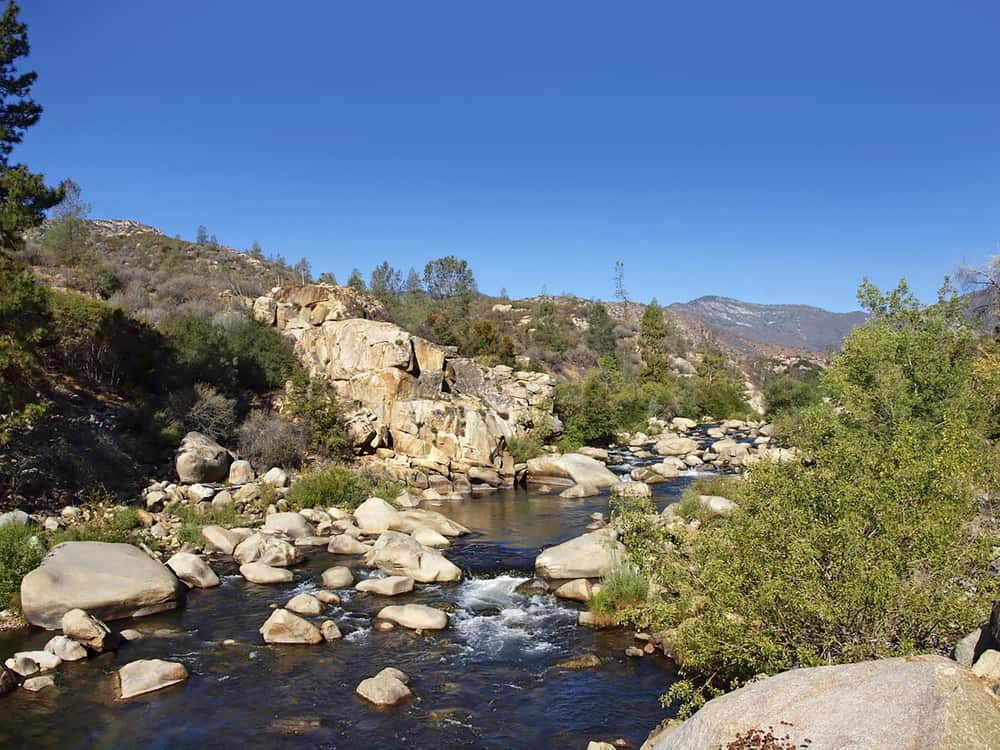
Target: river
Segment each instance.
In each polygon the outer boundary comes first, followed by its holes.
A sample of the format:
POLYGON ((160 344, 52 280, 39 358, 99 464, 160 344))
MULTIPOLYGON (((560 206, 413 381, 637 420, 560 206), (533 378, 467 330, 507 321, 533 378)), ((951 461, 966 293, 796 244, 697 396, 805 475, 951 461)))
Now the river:
MULTIPOLYGON (((629 658, 622 653, 632 640, 624 630, 596 631, 576 626, 580 606, 548 596, 522 596, 513 589, 530 575, 539 550, 584 532, 593 512, 608 512, 607 494, 583 500, 511 491, 465 501, 430 505, 474 531, 445 551, 467 576, 461 583, 419 586, 415 592, 394 598, 392 603, 450 603, 450 622, 447 630, 420 636, 401 628, 385 633, 371 631, 374 614, 387 600, 346 590, 340 607, 331 608, 323 617, 336 620, 345 636, 341 641, 313 646, 267 646, 256 632, 272 610, 298 593, 316 590, 321 571, 349 559, 314 550, 295 571, 297 581, 280 587, 246 584, 229 560, 212 561, 223 580, 219 588, 191 591, 185 609, 114 625, 139 628, 147 637, 85 662, 63 664, 57 675, 57 686, 35 694, 20 690, 0 700, 0 747, 21 749, 202 748, 506 748, 585 748, 589 739, 627 738, 635 748, 666 714, 658 702, 674 678, 671 662, 660 656, 629 658), (124 703, 115 700, 115 669, 141 657, 183 661, 192 676, 186 683, 124 703), (409 673, 416 698, 391 710, 377 710, 355 695, 357 683, 390 665, 409 673), (589 652, 602 657, 602 667, 576 673, 552 668, 559 660, 589 652)), ((51 634, 39 631, 0 638, 0 653, 42 647, 51 634)), ((678 499, 690 476, 655 486, 658 507, 678 499)), ((378 574, 354 561, 356 579, 378 574)))

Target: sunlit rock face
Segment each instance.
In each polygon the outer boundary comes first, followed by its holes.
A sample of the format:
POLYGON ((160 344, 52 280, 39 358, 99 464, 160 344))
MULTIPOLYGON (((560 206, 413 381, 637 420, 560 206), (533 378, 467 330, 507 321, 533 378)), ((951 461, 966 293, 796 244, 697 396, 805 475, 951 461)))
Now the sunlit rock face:
POLYGON ((506 448, 507 440, 535 426, 562 429, 552 410, 554 386, 548 374, 517 371, 505 366, 484 369, 471 359, 460 357, 453 347, 444 347, 411 334, 394 324, 376 319, 386 314, 379 301, 353 288, 316 284, 275 290, 253 302, 254 316, 295 339, 295 351, 310 375, 328 379, 348 406, 348 435, 357 454, 377 454, 386 469, 404 479, 447 492, 464 492, 513 484, 514 463, 506 448))

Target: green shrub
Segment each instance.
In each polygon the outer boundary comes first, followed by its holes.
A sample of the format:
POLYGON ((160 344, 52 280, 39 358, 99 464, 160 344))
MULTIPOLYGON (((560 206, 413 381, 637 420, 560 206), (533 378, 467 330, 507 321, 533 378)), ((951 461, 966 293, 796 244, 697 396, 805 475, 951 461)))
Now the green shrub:
POLYGON ((511 438, 507 443, 507 447, 513 458, 516 463, 524 463, 531 459, 539 456, 543 454, 543 441, 536 431, 532 430, 519 437, 511 438))
POLYGON ((634 564, 626 562, 617 565, 608 572, 601 580, 601 587, 597 594, 591 601, 589 605, 593 611, 608 614, 614 614, 626 608, 638 606, 647 600, 649 593, 649 577, 634 564))
POLYGON ((764 391, 766 414, 772 418, 783 414, 796 412, 819 401, 821 396, 817 382, 803 380, 787 376, 783 376, 768 383, 764 391))
POLYGON ((742 512, 722 523, 704 527, 683 556, 664 554, 660 580, 673 595, 667 602, 667 624, 676 626, 675 648, 683 660, 682 679, 669 694, 693 706, 716 691, 732 689, 761 673, 773 673, 790 668, 920 653, 947 653, 959 638, 986 619, 999 584, 988 572, 995 539, 989 518, 984 524, 972 489, 996 476, 995 458, 982 447, 983 404, 972 384, 977 339, 968 328, 957 298, 944 294, 937 305, 925 308, 902 286, 887 296, 866 283, 859 294, 871 317, 866 325, 854 330, 822 381, 830 400, 804 410, 796 440, 811 460, 809 464, 764 462, 753 467, 739 497, 742 512))
POLYGON ((402 491, 403 485, 397 482, 376 477, 359 475, 343 464, 329 464, 320 468, 310 470, 301 474, 292 485, 287 497, 289 505, 295 509, 334 506, 350 509, 356 508, 369 497, 377 496, 390 501, 402 491))
POLYGON ((177 531, 177 537, 181 542, 197 546, 204 546, 202 530, 205 526, 218 525, 228 528, 247 526, 250 522, 250 518, 238 512, 234 506, 202 509, 199 505, 182 502, 176 502, 169 507, 169 511, 181 519, 182 525, 177 531))
POLYGON ((299 418, 308 432, 310 448, 329 458, 347 458, 351 452, 345 423, 334 387, 325 380, 309 378, 307 374, 300 369, 294 375, 287 390, 286 413, 293 417, 299 418))
POLYGON ((95 505, 87 507, 91 514, 91 520, 56 531, 49 540, 49 545, 53 546, 68 541, 129 542, 132 536, 131 532, 141 525, 137 508, 129 506, 116 506, 109 508, 95 505))
POLYGON ((45 553, 45 545, 38 540, 41 535, 38 529, 18 524, 8 524, 0 528, 0 609, 17 605, 17 596, 22 578, 39 565, 45 553))

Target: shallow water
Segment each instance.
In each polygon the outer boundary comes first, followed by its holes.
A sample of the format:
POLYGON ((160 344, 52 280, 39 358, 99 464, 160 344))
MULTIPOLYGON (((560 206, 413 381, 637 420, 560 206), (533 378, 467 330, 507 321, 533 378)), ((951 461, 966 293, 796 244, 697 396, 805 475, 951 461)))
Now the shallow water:
MULTIPOLYGON (((21 690, 0 700, 0 748, 396 748, 584 748, 588 740, 626 737, 636 747, 666 714, 657 700, 674 680, 670 662, 656 655, 631 660, 622 653, 631 640, 624 631, 590 631, 575 625, 579 607, 547 596, 523 597, 512 590, 529 575, 539 550, 583 532, 593 511, 608 512, 607 496, 579 500, 511 492, 431 506, 474 531, 445 553, 467 573, 458 584, 432 584, 391 601, 454 604, 447 631, 420 636, 400 628, 383 634, 369 628, 384 599, 347 590, 342 604, 324 614, 338 622, 346 638, 318 646, 267 646, 257 632, 273 605, 281 605, 298 592, 315 590, 322 570, 350 559, 315 550, 295 569, 296 581, 281 587, 246 584, 228 560, 212 562, 223 579, 222 587, 190 593, 186 609, 133 621, 115 621, 117 628, 136 627, 148 637, 84 663, 64 664, 56 675, 57 687, 34 694, 21 690), (183 661, 192 676, 185 684, 123 703, 115 700, 116 668, 140 657, 183 661), (396 666, 409 674, 416 698, 394 709, 376 710, 355 695, 356 684, 386 666, 396 666), (556 661, 586 652, 597 653, 605 663, 598 669, 572 673, 552 668, 556 661), (224 639, 236 639, 238 646, 221 646, 224 639)), ((36 632, 0 640, 0 654, 43 646, 51 633, 36 632)), ((659 507, 678 498, 690 475, 655 487, 659 507)), ((356 579, 378 574, 355 563, 356 579)))

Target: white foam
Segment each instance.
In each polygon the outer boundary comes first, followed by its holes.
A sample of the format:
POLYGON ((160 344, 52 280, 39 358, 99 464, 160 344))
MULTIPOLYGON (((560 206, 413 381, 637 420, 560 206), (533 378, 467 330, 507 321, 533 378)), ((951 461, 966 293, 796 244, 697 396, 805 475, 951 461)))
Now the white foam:
POLYGON ((576 613, 560 604, 551 596, 528 596, 516 593, 514 588, 527 579, 508 576, 500 576, 492 579, 476 579, 467 581, 460 586, 457 598, 460 609, 453 616, 454 629, 469 651, 481 656, 493 656, 501 654, 506 648, 515 648, 520 652, 537 653, 557 648, 550 639, 558 629, 576 621, 576 613))

